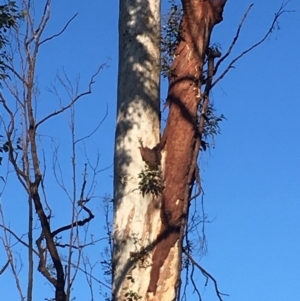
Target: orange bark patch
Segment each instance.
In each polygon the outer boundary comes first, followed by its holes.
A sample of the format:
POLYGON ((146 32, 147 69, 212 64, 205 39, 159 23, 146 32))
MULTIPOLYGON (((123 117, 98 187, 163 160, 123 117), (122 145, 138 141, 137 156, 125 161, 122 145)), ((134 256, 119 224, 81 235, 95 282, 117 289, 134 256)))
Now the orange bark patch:
MULTIPOLYGON (((172 76, 168 92, 169 114, 164 134, 165 143, 163 151, 166 151, 165 168, 164 175, 165 187, 162 197, 162 202, 161 217, 163 222, 157 244, 152 258, 153 262, 150 281, 148 288, 148 292, 156 293, 157 283, 160 277, 160 270, 169 254, 171 248, 175 246, 176 242, 181 239, 180 234, 181 227, 184 227, 187 219, 185 209, 189 200, 189 188, 191 184, 188 176, 192 167, 192 160, 194 151, 197 132, 197 111, 199 103, 201 99, 200 92, 200 88, 202 83, 203 69, 205 53, 209 44, 210 35, 214 25, 218 23, 222 20, 222 13, 226 0, 217 1, 183 0, 184 15, 183 16, 181 32, 182 32, 181 40, 176 51, 176 57, 172 66, 172 76)), ((173 274, 176 271, 168 271, 173 274)), ((180 258, 182 254, 177 254, 180 258)))

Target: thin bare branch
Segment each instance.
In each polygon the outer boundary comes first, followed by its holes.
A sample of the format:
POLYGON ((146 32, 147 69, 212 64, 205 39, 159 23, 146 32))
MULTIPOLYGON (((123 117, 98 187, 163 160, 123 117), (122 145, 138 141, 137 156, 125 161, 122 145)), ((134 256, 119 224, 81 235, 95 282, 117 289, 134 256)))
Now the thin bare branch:
MULTIPOLYGON (((24 295, 22 291, 21 282, 20 283, 19 273, 16 269, 15 261, 14 258, 11 247, 9 243, 9 238, 8 233, 9 232, 4 229, 4 237, 0 237, 4 246, 7 256, 11 269, 13 276, 15 280, 16 286, 20 296, 21 300, 24 300, 24 295)), ((5 227, 4 215, 1 204, 0 205, 0 215, 2 222, 2 223, 5 227)))
POLYGON ((42 192, 44 201, 46 206, 46 211, 47 209, 49 213, 48 215, 50 219, 52 215, 52 210, 50 204, 49 204, 44 183, 46 176, 47 165, 46 164, 46 158, 44 149, 42 150, 43 156, 43 173, 41 183, 42 192))
POLYGON ((93 270, 96 265, 96 264, 91 265, 89 258, 87 257, 85 258, 83 258, 83 262, 84 270, 87 271, 87 266, 89 267, 90 273, 85 273, 85 277, 88 284, 89 289, 90 291, 91 301, 94 301, 93 284, 93 280, 90 275, 93 273, 93 270))
POLYGON ((279 9, 275 15, 267 33, 263 36, 263 38, 244 51, 230 62, 226 69, 223 72, 213 83, 211 88, 213 88, 220 80, 224 78, 224 76, 228 73, 230 69, 234 67, 233 65, 240 59, 245 55, 263 43, 269 36, 273 31, 281 15, 287 12, 294 12, 292 11, 288 11, 284 9, 286 6, 290 1, 287 1, 281 5, 279 9))
POLYGON ((85 274, 89 275, 93 280, 100 284, 104 286, 108 289, 111 290, 111 287, 106 284, 95 277, 87 271, 83 269, 80 267, 78 267, 79 270, 85 274))
POLYGON ((77 17, 78 13, 76 13, 66 24, 60 32, 51 36, 47 38, 46 38, 39 43, 39 47, 40 46, 44 43, 53 39, 59 36, 64 33, 64 32, 72 21, 77 17))
POLYGON ((239 25, 235 36, 228 50, 224 56, 219 59, 215 67, 214 71, 214 75, 216 74, 220 65, 231 53, 231 52, 235 45, 239 37, 240 32, 247 17, 250 11, 254 4, 253 2, 248 8, 243 17, 239 25))
POLYGON ((192 284, 194 288, 194 290, 198 296, 199 301, 202 301, 201 295, 199 291, 195 282, 194 277, 195 265, 192 264, 191 276, 190 277, 192 284))
POLYGON ((108 104, 106 107, 106 111, 104 117, 101 119, 96 127, 92 132, 85 136, 76 140, 74 143, 77 144, 79 142, 89 138, 95 134, 98 130, 106 118, 108 114, 108 104))
POLYGON ((16 100, 21 109, 24 110, 24 106, 25 108, 23 101, 20 97, 19 92, 17 89, 17 83, 16 83, 17 81, 15 77, 15 81, 14 86, 10 85, 11 84, 7 81, 5 81, 5 84, 7 88, 12 95, 16 100))
POLYGON ((183 251, 184 253, 188 258, 191 262, 193 264, 197 267, 206 278, 212 280, 212 281, 214 284, 215 291, 217 295, 219 300, 222 301, 223 301, 222 296, 230 296, 227 294, 221 293, 218 288, 218 285, 216 279, 208 272, 198 263, 197 262, 189 253, 184 250, 183 251))
POLYGON ((2 267, 0 271, 0 275, 3 274, 6 269, 9 265, 9 260, 7 260, 6 264, 2 267))
POLYGON ((49 119, 60 114, 70 108, 81 98, 86 95, 91 94, 92 90, 92 87, 95 82, 95 78, 104 67, 107 67, 107 64, 105 63, 103 64, 102 64, 92 76, 88 86, 89 87, 87 91, 83 92, 75 97, 69 104, 54 112, 41 119, 41 120, 37 122, 35 126, 36 128, 49 119))
POLYGON ((88 246, 94 245, 98 242, 101 241, 109 239, 107 238, 109 237, 105 237, 103 238, 99 238, 101 239, 94 240, 88 243, 85 243, 81 245, 76 246, 73 244, 74 245, 67 244, 69 243, 63 244, 59 243, 55 244, 59 247, 64 248, 68 247, 68 248, 80 250, 88 246))
POLYGON ((73 228, 79 226, 83 226, 94 218, 94 216, 91 211, 87 207, 83 205, 83 203, 89 201, 87 200, 80 200, 79 202, 78 200, 78 205, 80 205, 84 211, 88 212, 89 216, 86 218, 82 220, 76 221, 70 224, 59 228, 51 233, 52 238, 53 237, 62 232, 73 228))
POLYGON ((84 195, 85 189, 87 182, 87 164, 85 163, 84 171, 83 176, 83 180, 80 196, 80 205, 85 202, 84 199, 84 195))
MULTIPOLYGON (((44 6, 44 9, 41 20, 37 29, 35 30, 34 37, 37 41, 39 40, 42 34, 45 29, 48 22, 50 18, 50 14, 51 8, 50 10, 51 0, 47 0, 44 6)), ((37 43, 36 47, 40 46, 39 45, 39 43, 37 43)))
POLYGON ((27 88, 28 84, 25 79, 25 77, 20 75, 15 69, 15 68, 12 67, 4 62, 0 63, 7 69, 13 73, 27 88))
POLYGON ((18 178, 20 182, 28 193, 28 189, 26 185, 27 177, 25 173, 20 169, 17 163, 17 157, 15 157, 14 150, 12 146, 12 137, 15 127, 14 125, 15 121, 15 116, 8 106, 4 97, 0 91, 0 102, 3 106, 7 113, 9 114, 10 118, 10 124, 7 130, 6 129, 6 134, 9 145, 9 149, 8 151, 9 155, 9 159, 13 166, 16 172, 18 178))
MULTIPOLYGON (((7 227, 2 224, 0 224, 1 229, 2 228, 9 233, 19 242, 26 247, 29 248, 29 245, 16 234, 11 229, 7 227)), ((38 252, 37 251, 33 249, 32 251, 38 256, 39 256, 38 252)))

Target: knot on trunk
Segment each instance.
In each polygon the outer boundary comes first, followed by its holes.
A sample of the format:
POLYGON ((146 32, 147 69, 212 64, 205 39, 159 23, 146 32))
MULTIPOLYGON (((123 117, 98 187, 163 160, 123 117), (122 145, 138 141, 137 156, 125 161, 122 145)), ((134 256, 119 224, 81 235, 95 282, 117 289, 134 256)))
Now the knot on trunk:
POLYGON ((154 147, 150 149, 149 147, 144 147, 143 144, 142 140, 140 140, 140 145, 139 149, 141 154, 142 159, 150 168, 154 168, 160 165, 161 161, 160 144, 159 144, 154 147))

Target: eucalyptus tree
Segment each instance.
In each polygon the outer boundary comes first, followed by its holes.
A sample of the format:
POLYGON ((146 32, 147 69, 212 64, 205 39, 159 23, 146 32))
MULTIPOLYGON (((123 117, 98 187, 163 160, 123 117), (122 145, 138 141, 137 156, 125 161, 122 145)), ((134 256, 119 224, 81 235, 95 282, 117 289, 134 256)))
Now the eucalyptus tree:
POLYGON ((222 14, 226 0, 208 1, 182 0, 183 12, 174 54, 174 59, 169 71, 169 87, 167 99, 168 114, 167 122, 162 134, 160 134, 160 96, 159 89, 160 67, 160 2, 156 0, 120 0, 119 39, 119 67, 117 120, 114 168, 114 234, 113 271, 113 300, 174 300, 179 293, 183 251, 182 246, 183 235, 187 222, 189 205, 192 197, 193 186, 198 177, 197 160, 205 128, 205 120, 209 106, 209 92, 211 88, 214 69, 213 64, 215 57, 221 56, 218 51, 209 47, 210 36, 214 26, 222 21, 222 14), (208 72, 203 71, 207 61, 208 72))

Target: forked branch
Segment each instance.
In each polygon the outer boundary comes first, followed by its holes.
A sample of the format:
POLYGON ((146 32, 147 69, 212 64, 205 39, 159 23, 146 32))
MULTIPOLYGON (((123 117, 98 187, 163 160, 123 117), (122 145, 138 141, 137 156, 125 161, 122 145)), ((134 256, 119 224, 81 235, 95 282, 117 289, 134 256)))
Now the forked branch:
MULTIPOLYGON (((245 55, 263 43, 270 35, 273 31, 277 24, 278 27, 278 20, 281 16, 283 14, 289 12, 294 12, 285 10, 285 8, 290 1, 290 0, 281 5, 278 11, 276 12, 270 27, 269 28, 267 32, 263 37, 263 38, 245 50, 239 55, 231 61, 227 67, 215 81, 213 82, 212 87, 213 87, 228 73, 231 68, 233 68, 235 63, 245 55)), ((225 58, 227 58, 231 52, 239 36, 240 31, 249 12, 253 5, 254 4, 251 4, 245 14, 238 28, 237 32, 229 49, 225 55, 220 59, 216 65, 215 72, 216 73, 218 68, 225 58)))
POLYGON ((214 285, 215 291, 217 295, 219 300, 222 301, 223 301, 222 296, 229 296, 228 294, 222 293, 219 290, 217 282, 215 278, 208 272, 198 263, 197 262, 189 253, 184 250, 183 251, 185 255, 186 255, 193 265, 197 267, 206 278, 207 279, 206 284, 206 286, 209 279, 214 283, 214 285))
POLYGON ((247 17, 250 11, 254 4, 252 3, 248 8, 241 21, 239 25, 235 36, 228 50, 224 56, 220 58, 215 67, 214 74, 214 76, 217 72, 220 65, 231 53, 239 37, 240 33, 240 32, 247 17))
POLYGON ((51 113, 36 123, 35 127, 36 129, 43 123, 49 119, 60 114, 69 109, 80 99, 85 96, 92 93, 92 87, 95 82, 95 78, 100 72, 100 71, 106 67, 107 67, 107 64, 105 63, 103 64, 102 64, 92 76, 88 85, 88 90, 77 95, 65 106, 64 106, 60 109, 51 113))

